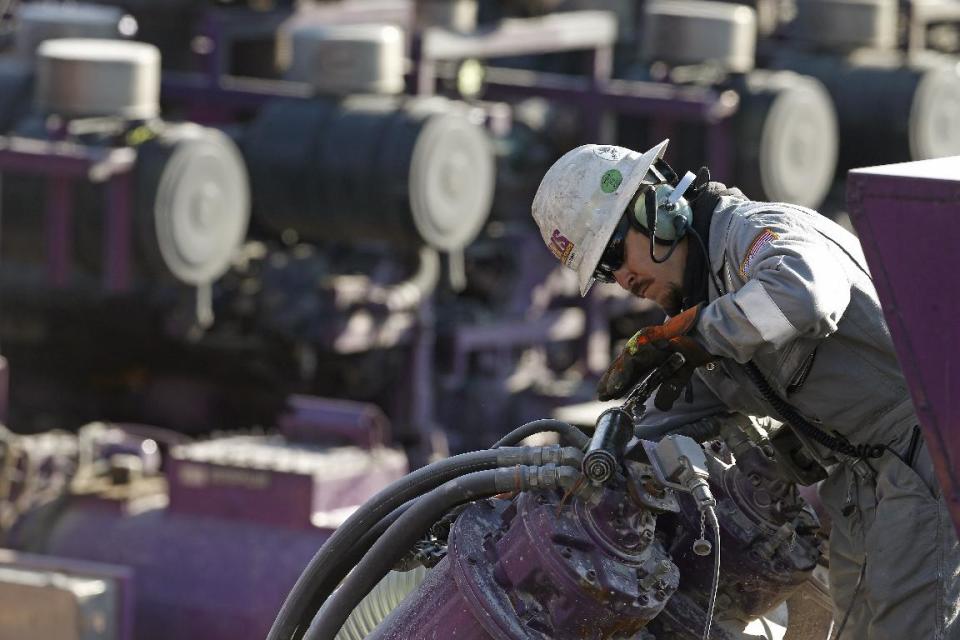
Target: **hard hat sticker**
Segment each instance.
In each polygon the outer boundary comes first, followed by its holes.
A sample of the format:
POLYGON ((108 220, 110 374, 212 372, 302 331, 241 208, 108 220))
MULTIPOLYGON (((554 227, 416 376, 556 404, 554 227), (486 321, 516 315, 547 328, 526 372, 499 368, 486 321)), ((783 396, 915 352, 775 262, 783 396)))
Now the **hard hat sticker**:
POLYGON ((601 178, 601 190, 605 193, 612 193, 619 187, 623 179, 621 172, 615 169, 611 169, 604 173, 601 178))
POLYGON ((552 253, 563 263, 566 264, 574 249, 574 244, 565 237, 558 229, 554 229, 552 233, 549 248, 552 253))
POLYGON ((622 154, 620 148, 613 146, 599 146, 594 149, 595 155, 602 159, 614 162, 620 161, 622 154))

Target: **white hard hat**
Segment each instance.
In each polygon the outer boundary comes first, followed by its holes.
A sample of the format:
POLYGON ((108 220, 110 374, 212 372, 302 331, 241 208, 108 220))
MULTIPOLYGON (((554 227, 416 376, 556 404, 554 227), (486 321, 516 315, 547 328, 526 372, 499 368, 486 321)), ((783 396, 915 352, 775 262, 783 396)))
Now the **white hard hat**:
POLYGON ((652 165, 663 156, 669 140, 665 140, 642 154, 623 147, 606 145, 583 145, 568 152, 552 165, 543 178, 533 201, 532 213, 546 245, 561 263, 577 272, 580 292, 584 297, 594 282, 594 274, 605 249, 625 210, 652 165))

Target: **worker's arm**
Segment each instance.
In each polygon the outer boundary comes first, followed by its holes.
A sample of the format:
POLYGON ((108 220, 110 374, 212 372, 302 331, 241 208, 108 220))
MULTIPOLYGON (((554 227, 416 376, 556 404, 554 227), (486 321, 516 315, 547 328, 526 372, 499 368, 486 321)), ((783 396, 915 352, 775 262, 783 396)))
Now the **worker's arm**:
POLYGON ((681 395, 680 399, 668 411, 660 410, 655 406, 653 397, 647 400, 645 412, 639 426, 675 428, 685 425, 705 417, 729 410, 703 382, 696 373, 690 378, 690 402, 685 401, 687 394, 681 395))
POLYGON ((829 247, 829 241, 804 219, 773 212, 760 212, 747 217, 738 217, 731 223, 725 244, 727 265, 748 281, 742 288, 718 298, 703 308, 696 327, 696 336, 708 352, 743 362, 749 361, 757 350, 767 344, 779 348, 799 337, 823 338, 834 332, 850 300, 851 285, 846 275, 845 267, 829 247))

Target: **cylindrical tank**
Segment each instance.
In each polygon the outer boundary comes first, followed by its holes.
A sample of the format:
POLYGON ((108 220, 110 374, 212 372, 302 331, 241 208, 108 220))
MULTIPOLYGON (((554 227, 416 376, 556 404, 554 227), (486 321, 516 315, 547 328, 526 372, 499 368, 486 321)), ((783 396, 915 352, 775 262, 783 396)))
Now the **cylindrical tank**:
POLYGON ((757 33, 755 9, 746 6, 694 0, 662 1, 649 2, 645 9, 644 63, 627 72, 629 78, 707 87, 719 92, 733 91, 740 103, 731 123, 675 125, 665 132, 661 123, 624 117, 620 130, 628 143, 645 149, 656 138, 672 138, 667 160, 679 169, 693 169, 707 162, 708 141, 717 141, 710 127, 728 127, 732 141, 726 148, 733 174, 716 176, 742 189, 751 198, 788 202, 817 208, 832 186, 837 152, 837 123, 828 94, 816 80, 789 73, 754 70, 757 33))
POLYGON ((40 111, 68 117, 101 117, 118 116, 133 119, 145 119, 157 116, 159 112, 160 54, 156 47, 144 43, 89 39, 58 39, 44 41, 37 49, 37 84, 34 103, 40 111))
POLYGON ((347 95, 354 93, 397 94, 404 90, 405 39, 403 31, 394 25, 331 25, 307 23, 293 26, 282 36, 278 54, 278 66, 286 71, 287 79, 309 83, 317 93, 331 95, 347 95))
POLYGON ((661 61, 674 65, 711 63, 733 72, 748 72, 754 67, 756 42, 756 13, 751 7, 698 0, 653 0, 646 3, 643 36, 641 40, 643 59, 650 62, 661 61))
POLYGON ((796 3, 796 14, 785 30, 789 40, 806 48, 826 52, 844 53, 860 48, 881 49, 896 48, 899 11, 897 0, 802 0, 796 3))
MULTIPOLYGON (((222 132, 190 123, 172 124, 155 121, 137 127, 118 119, 123 136, 88 136, 76 141, 92 146, 128 146, 137 153, 133 173, 133 194, 128 203, 132 224, 132 266, 141 285, 147 282, 201 285, 214 281, 227 271, 232 257, 245 238, 250 212, 249 180, 238 147, 222 132)), ((9 263, 39 264, 44 255, 42 224, 47 182, 41 175, 11 171, 3 173, 10 178, 2 195, 5 219, 4 256, 9 263)), ((107 267, 103 263, 107 194, 103 184, 74 181, 74 220, 72 237, 78 270, 99 278, 107 267)), ((42 138, 45 132, 32 117, 21 122, 15 132, 22 136, 42 138)))
POLYGON ((232 140, 217 130, 186 123, 164 126, 154 138, 139 147, 137 168, 138 230, 145 261, 154 273, 164 273, 179 282, 195 285, 211 282, 227 271, 232 257, 245 238, 250 212, 249 182, 242 156, 232 140))
POLYGON ((266 106, 244 134, 242 146, 250 171, 254 196, 254 215, 257 222, 274 233, 293 228, 301 238, 313 241, 375 238, 408 245, 427 244, 441 250, 455 250, 468 244, 479 232, 488 217, 494 186, 494 157, 486 133, 472 121, 463 105, 442 99, 398 99, 374 96, 358 96, 341 100, 279 101, 266 106))
MULTIPOLYGON (((212 282, 228 269, 231 257, 245 238, 250 208, 249 184, 243 159, 232 140, 219 131, 190 124, 168 124, 154 119, 159 110, 160 63, 158 50, 150 44, 90 39, 47 40, 38 47, 36 113, 17 124, 15 134, 44 140, 48 136, 43 120, 50 113, 66 121, 66 140, 94 148, 129 147, 135 154, 133 194, 123 205, 131 215, 134 234, 132 256, 137 274, 146 280, 173 282, 198 286, 212 282), (85 131, 76 131, 71 120, 94 117, 99 124, 85 131)), ((30 170, 22 174, 12 170, 7 174, 15 177, 4 188, 5 258, 32 264, 42 259, 44 234, 40 232, 47 180, 30 170)), ((108 266, 102 264, 107 197, 104 185, 78 180, 73 184, 75 254, 90 273, 99 277, 108 266)))
MULTIPOLYGON (((710 87, 718 92, 731 91, 738 97, 739 106, 730 123, 710 124, 678 124, 665 133, 649 120, 623 118, 619 129, 627 144, 646 149, 654 138, 669 137, 671 141, 666 160, 678 170, 694 170, 701 165, 708 164, 707 144, 714 126, 728 126, 732 144, 726 146, 733 174, 716 176, 729 185, 741 188, 747 196, 758 200, 779 201, 815 208, 823 202, 833 183, 837 159, 838 137, 837 121, 829 95, 820 82, 813 78, 786 71, 755 70, 747 74, 718 74, 711 67, 686 68, 682 84, 710 87)), ((633 78, 651 80, 649 70, 639 70, 631 74, 633 78)))
POLYGON ((16 123, 29 112, 34 91, 36 50, 42 42, 53 39, 76 38, 114 39, 133 36, 137 29, 136 21, 119 8, 85 3, 30 2, 21 4, 17 10, 17 27, 15 33, 15 55, 0 57, 0 134, 8 132, 16 123))
POLYGON ((740 107, 733 120, 735 146, 735 184, 751 197, 765 200, 787 202, 815 208, 821 204, 832 186, 837 162, 838 132, 837 120, 828 93, 817 80, 794 73, 757 70, 746 75, 732 77, 729 85, 740 97, 740 107))
POLYGON ((818 78, 828 90, 836 109, 841 133, 839 167, 843 170, 859 166, 867 166, 960 155, 960 73, 955 60, 936 57, 907 59, 898 53, 867 52, 847 58, 810 55, 792 52, 782 52, 770 61, 771 65, 818 78))

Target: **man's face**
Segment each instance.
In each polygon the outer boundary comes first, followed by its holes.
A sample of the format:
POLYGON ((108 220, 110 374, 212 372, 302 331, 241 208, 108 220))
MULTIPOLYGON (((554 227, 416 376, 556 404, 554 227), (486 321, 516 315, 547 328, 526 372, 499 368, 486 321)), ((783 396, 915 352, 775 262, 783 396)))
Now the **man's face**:
MULTIPOLYGON (((613 274, 617 282, 621 287, 638 297, 653 301, 671 316, 681 312, 682 296, 682 284, 687 255, 688 243, 686 238, 682 239, 671 257, 663 263, 655 263, 650 256, 650 238, 634 229, 629 229, 624 244, 624 264, 613 274)), ((669 247, 665 245, 655 245, 655 253, 659 260, 665 255, 669 247)))

